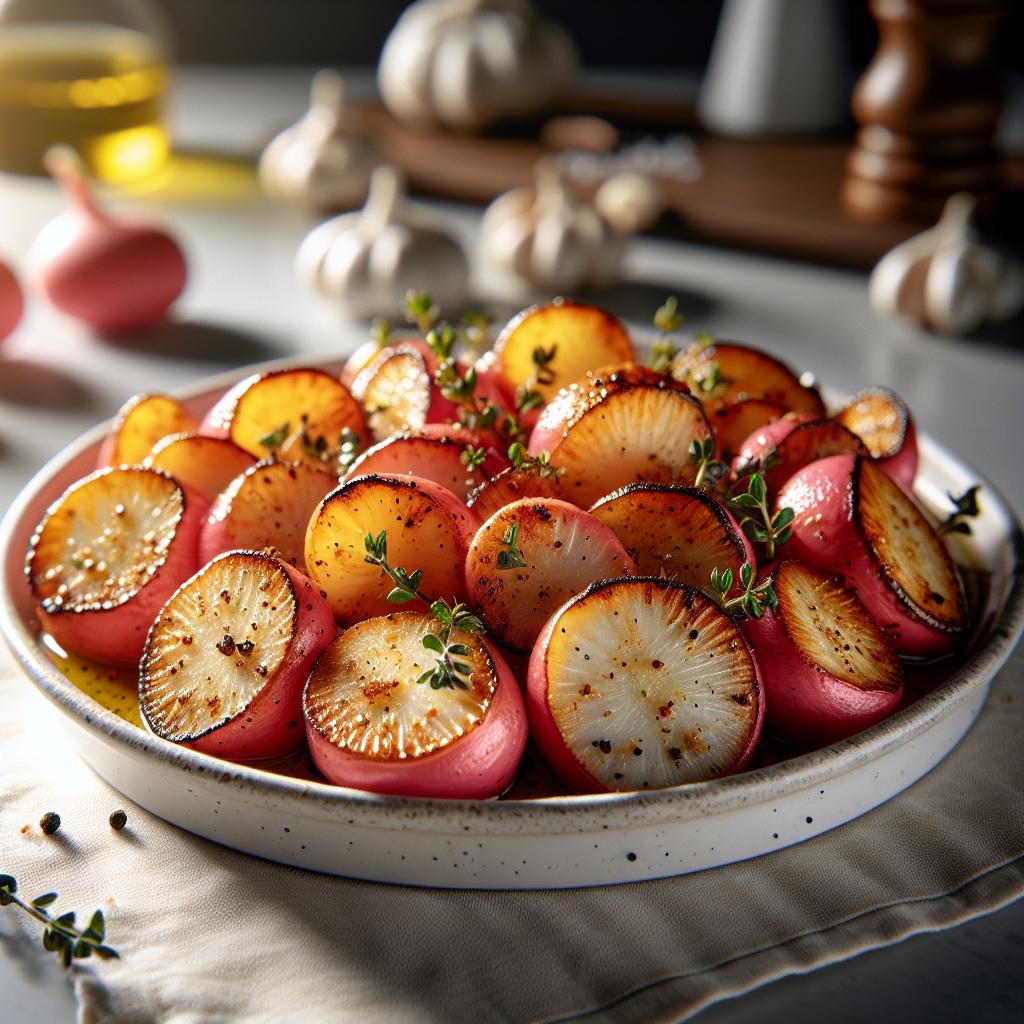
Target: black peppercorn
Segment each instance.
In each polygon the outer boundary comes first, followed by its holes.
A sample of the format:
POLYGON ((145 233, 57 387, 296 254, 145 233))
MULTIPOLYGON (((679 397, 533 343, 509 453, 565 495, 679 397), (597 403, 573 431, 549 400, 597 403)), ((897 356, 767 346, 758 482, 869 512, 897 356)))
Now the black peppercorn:
POLYGON ((118 809, 113 812, 109 818, 110 827, 117 831, 119 831, 124 828, 127 822, 127 816, 124 810, 118 809))
POLYGON ((44 814, 40 820, 39 825, 44 834, 48 836, 57 832, 61 824, 60 816, 56 813, 51 811, 44 814))

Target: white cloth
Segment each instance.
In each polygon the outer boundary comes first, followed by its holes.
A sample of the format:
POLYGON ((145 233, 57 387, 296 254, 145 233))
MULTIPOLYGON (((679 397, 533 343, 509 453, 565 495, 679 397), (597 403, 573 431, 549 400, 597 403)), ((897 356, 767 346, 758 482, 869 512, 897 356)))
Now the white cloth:
MULTIPOLYGON (((399 888, 317 875, 248 857, 178 830, 131 804, 100 780, 66 747, 57 712, 46 705, 4 650, 0 655, 0 781, 0 872, 14 873, 29 896, 50 887, 60 890, 59 910, 105 908, 109 941, 124 959, 75 968, 82 1024, 276 1024, 280 1022, 557 1021, 670 1021, 786 974, 804 971, 925 931, 944 928, 998 908, 1024 892, 1024 762, 1022 755, 1024 650, 1018 649, 998 679, 978 723, 959 748, 929 776, 881 808, 831 833, 756 860, 674 879, 591 890, 485 893, 399 888), (36 824, 46 810, 56 810, 64 822, 56 838, 43 838, 36 824), (129 813, 125 832, 110 830, 107 816, 119 806, 129 813)), ((39 942, 39 926, 9 907, 0 914, 17 915, 26 942, 39 942)))

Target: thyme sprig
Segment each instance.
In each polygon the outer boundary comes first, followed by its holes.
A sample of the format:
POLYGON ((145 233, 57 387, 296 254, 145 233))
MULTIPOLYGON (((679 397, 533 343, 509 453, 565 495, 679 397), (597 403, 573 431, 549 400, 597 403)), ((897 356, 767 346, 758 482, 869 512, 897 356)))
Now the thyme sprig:
POLYGON ((519 531, 519 521, 513 521, 506 530, 503 536, 502 541, 506 549, 499 552, 496 561, 496 567, 500 570, 506 570, 525 566, 522 549, 518 547, 519 531))
POLYGON ((765 554, 768 561, 774 558, 777 547, 787 542, 792 536, 792 523, 795 517, 794 510, 788 506, 781 509, 773 515, 769 511, 767 501, 767 488, 760 473, 754 472, 748 479, 747 491, 729 498, 729 504, 742 514, 739 525, 750 539, 765 545, 765 554))
POLYGON ((710 577, 711 587, 717 600, 723 609, 728 610, 736 609, 753 619, 763 618, 765 608, 777 609, 778 601, 770 577, 755 585, 753 566, 747 561, 741 565, 739 574, 740 592, 732 597, 728 597, 734 586, 734 572, 731 567, 721 570, 717 567, 713 568, 710 577))
POLYGON ((515 442, 509 446, 507 454, 509 460, 514 468, 518 470, 534 470, 540 478, 558 477, 564 470, 553 466, 549 463, 549 456, 547 452, 540 452, 536 457, 530 456, 525 446, 519 442, 515 442))
POLYGON ((59 895, 55 892, 47 892, 28 902, 17 895, 18 884, 14 876, 0 873, 0 906, 15 905, 30 916, 44 925, 42 944, 45 949, 56 954, 64 967, 70 967, 73 959, 83 959, 95 955, 102 959, 120 958, 117 950, 105 944, 105 922, 102 910, 95 910, 84 930, 75 926, 76 912, 68 912, 55 917, 46 909, 56 901, 59 895))
POLYGON ((471 471, 480 467, 487 458, 487 450, 483 447, 475 447, 468 445, 460 454, 460 461, 467 469, 471 471))
POLYGON ((690 460, 698 467, 693 487, 703 489, 715 489, 729 471, 726 463, 714 458, 714 445, 713 438, 709 435, 702 441, 695 439, 691 442, 689 453, 690 460))
POLYGON ((382 530, 377 536, 367 535, 364 541, 366 562, 380 567, 395 585, 386 597, 389 603, 404 604, 417 600, 427 605, 432 616, 440 626, 439 633, 427 632, 422 639, 423 647, 439 656, 437 663, 426 671, 416 680, 417 684, 429 684, 432 689, 451 688, 469 689, 471 681, 472 666, 463 659, 471 654, 471 649, 462 643, 452 643, 452 634, 457 631, 482 635, 485 631, 482 622, 467 606, 457 601, 450 604, 442 598, 433 599, 423 593, 421 587, 423 576, 419 569, 410 573, 402 567, 390 565, 388 559, 386 530, 382 530))
POLYGON ((973 485, 958 497, 950 492, 946 494, 956 507, 939 526, 937 531, 941 534, 949 534, 956 533, 966 535, 971 535, 972 531, 970 524, 964 520, 968 518, 976 518, 980 513, 978 498, 978 493, 981 489, 980 485, 973 485))
POLYGON ((655 313, 653 320, 655 326, 660 333, 653 343, 651 349, 651 367, 658 372, 667 372, 679 350, 672 340, 671 335, 678 331, 685 319, 682 313, 678 311, 678 302, 675 296, 670 296, 655 313))
POLYGON ((428 292, 410 290, 406 292, 404 303, 404 314, 407 321, 415 326, 425 335, 431 330, 440 317, 440 309, 434 302, 428 292))
POLYGON ((552 366, 558 351, 557 343, 548 348, 539 345, 533 349, 531 356, 534 367, 533 375, 516 392, 516 412, 520 415, 544 404, 544 398, 536 389, 536 385, 549 386, 555 382, 555 374, 552 366))

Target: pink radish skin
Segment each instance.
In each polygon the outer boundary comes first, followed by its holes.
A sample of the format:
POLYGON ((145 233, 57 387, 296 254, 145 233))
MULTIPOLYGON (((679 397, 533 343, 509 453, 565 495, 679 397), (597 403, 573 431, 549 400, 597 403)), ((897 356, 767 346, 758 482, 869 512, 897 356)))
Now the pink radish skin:
POLYGON ((911 418, 908 423, 904 442, 899 451, 892 455, 876 460, 877 465, 909 495, 913 494, 914 482, 916 478, 919 459, 915 424, 911 418))
POLYGON ((19 322, 23 313, 24 303, 22 292, 17 278, 7 264, 0 260, 0 342, 12 332, 19 322))
MULTIPOLYGON (((793 475, 779 493, 776 508, 788 506, 794 508, 793 538, 786 546, 786 554, 846 579, 899 654, 923 658, 935 658, 957 649, 966 626, 963 596, 953 568, 940 539, 935 536, 933 548, 943 570, 945 595, 935 594, 942 604, 932 601, 932 610, 923 607, 940 584, 937 579, 927 587, 916 587, 916 596, 907 596, 901 587, 887 576, 894 568, 879 558, 871 541, 863 535, 858 508, 863 477, 874 472, 887 479, 868 458, 840 454, 816 461, 793 475)), ((909 553, 905 560, 912 571, 924 554, 923 550, 909 553)))
POLYGON ((740 473, 744 467, 755 459, 761 461, 781 443, 799 424, 813 421, 815 417, 809 413, 790 413, 763 426, 757 428, 742 444, 732 464, 733 473, 740 473))
POLYGON ((315 764, 327 778, 338 785, 387 794, 425 798, 485 800, 495 798, 511 785, 525 750, 528 734, 527 717, 520 688, 505 660, 492 645, 485 642, 484 646, 492 659, 498 680, 493 699, 483 722, 445 748, 415 759, 397 763, 372 760, 334 746, 307 718, 306 725, 309 748, 315 764))
MULTIPOLYGON (((796 644, 785 624, 786 595, 782 592, 779 611, 767 610, 760 620, 749 619, 743 622, 742 629, 757 658, 766 692, 766 722, 769 729, 784 738, 813 747, 825 746, 860 732, 884 719, 898 708, 903 693, 902 673, 894 654, 887 651, 890 675, 899 680, 898 684, 873 688, 863 688, 840 679, 809 659, 796 644)), ((776 569, 776 581, 792 567, 798 563, 784 563, 776 569)), ((881 631, 860 606, 881 641, 881 631)))
MULTIPOLYGON (((159 609, 182 581, 195 572, 199 564, 199 536, 210 506, 197 493, 178 484, 184 498, 184 506, 163 562, 153 575, 131 596, 110 608, 46 610, 40 603, 37 607, 37 615, 42 627, 65 649, 102 662, 121 665, 135 665, 141 655, 149 628, 159 609)), ((149 473, 154 471, 139 469, 106 469, 98 472, 73 486, 69 491, 88 485, 94 479, 110 474, 149 473)), ((29 568, 33 563, 34 544, 29 553, 29 568)))
POLYGON ((885 387, 870 387, 856 394, 834 418, 863 439, 877 466, 889 475, 907 494, 912 494, 918 463, 916 428, 910 410, 900 396, 885 387))

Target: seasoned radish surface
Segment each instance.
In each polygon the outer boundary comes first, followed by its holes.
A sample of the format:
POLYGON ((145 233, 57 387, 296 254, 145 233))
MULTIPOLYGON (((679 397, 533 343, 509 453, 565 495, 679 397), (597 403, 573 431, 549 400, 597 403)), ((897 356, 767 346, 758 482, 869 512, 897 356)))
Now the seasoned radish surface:
POLYGON ((275 549, 282 559, 301 571, 305 571, 305 536, 311 517, 326 494, 336 486, 336 482, 326 474, 306 464, 268 460, 255 465, 236 478, 214 503, 200 541, 200 555, 205 562, 220 553, 234 548, 275 549))
POLYGON ((553 467, 565 471, 561 481, 571 500, 583 506, 589 506, 611 491, 634 482, 675 483, 688 484, 694 480, 696 469, 689 452, 691 441, 708 437, 710 430, 699 403, 689 395, 675 389, 637 384, 612 392, 592 405, 568 426, 549 458, 553 467))
POLYGON ((308 574, 324 591, 336 615, 345 624, 392 611, 386 598, 393 585, 378 567, 366 563, 365 538, 386 529, 390 564, 400 566, 411 572, 421 569, 433 595, 465 600, 464 562, 469 539, 480 523, 457 496, 435 482, 415 477, 368 475, 348 481, 327 496, 313 515, 306 534, 305 557, 308 574))
POLYGON ((867 454, 863 441, 841 424, 831 420, 816 420, 797 424, 779 443, 777 449, 777 461, 765 474, 765 482, 770 492, 775 494, 793 474, 813 461, 839 454, 867 454))
POLYGON ((873 387, 857 394, 849 405, 833 417, 861 439, 874 459, 896 455, 906 439, 909 422, 909 411, 901 398, 889 389, 881 387, 873 387))
POLYGON ((613 530, 625 547, 640 575, 661 576, 702 588, 708 587, 712 570, 732 568, 737 579, 742 562, 755 562, 752 548, 730 514, 718 501, 699 489, 657 484, 631 484, 601 499, 591 509, 591 514, 613 530))
POLYGON ((542 472, 537 466, 509 467, 475 489, 468 497, 466 504, 484 521, 500 509, 516 501, 526 498, 553 498, 564 500, 568 497, 556 474, 550 471, 542 472))
POLYGON ((385 440, 393 435, 417 429, 425 424, 454 416, 455 406, 442 396, 434 384, 432 369, 427 357, 419 347, 410 343, 402 343, 384 351, 373 360, 356 379, 353 388, 363 404, 372 436, 377 440, 385 440))
POLYGON ((259 458, 273 453, 285 460, 307 462, 321 469, 333 469, 323 455, 338 449, 342 432, 352 431, 365 441, 369 435, 361 407, 340 381, 321 369, 301 368, 256 374, 240 382, 217 403, 204 420, 200 432, 212 436, 226 437, 259 458))
POLYGON ((169 435, 193 431, 197 428, 197 423, 180 402, 169 396, 161 394, 140 394, 128 400, 119 412, 111 432, 100 448, 98 463, 100 467, 111 465, 132 465, 141 463, 156 443, 169 435))
POLYGON ((577 787, 586 776, 607 790, 634 790, 662 787, 716 777, 740 768, 750 757, 764 715, 756 665, 737 625, 717 605, 696 589, 661 580, 638 578, 596 584, 553 616, 530 660, 530 711, 536 738, 551 766, 577 787))
POLYGON ((564 602, 598 580, 630 575, 634 564, 611 529, 578 507, 556 499, 523 499, 501 509, 478 530, 471 543, 466 562, 466 583, 470 598, 492 636, 516 653, 528 653, 546 621, 564 602), (517 527, 515 548, 524 564, 502 569, 502 559, 511 553, 504 539, 513 526, 517 527))
POLYGON ((181 483, 191 487, 211 503, 237 476, 256 463, 256 458, 227 439, 184 433, 169 436, 158 442, 146 458, 143 465, 168 473, 181 483))
POLYGON ((947 630, 959 631, 965 627, 965 611, 962 591, 951 559, 940 538, 911 499, 882 471, 865 458, 859 461, 859 483, 855 513, 859 529, 878 563, 878 571, 921 616, 947 630))
POLYGON ((617 318, 600 308, 557 298, 552 304, 526 309, 508 323, 495 343, 495 352, 503 374, 513 389, 526 385, 539 392, 548 402, 559 390, 575 381, 588 371, 611 364, 631 361, 634 357, 634 349, 627 330, 617 318), (534 351, 539 348, 549 352, 554 347, 554 356, 546 366, 551 379, 538 382, 534 351))
POLYGON ((709 420, 719 455, 723 461, 730 462, 735 458, 746 439, 756 430, 784 416, 788 410, 780 403, 760 398, 747 398, 722 407, 713 408, 709 414, 709 420))

